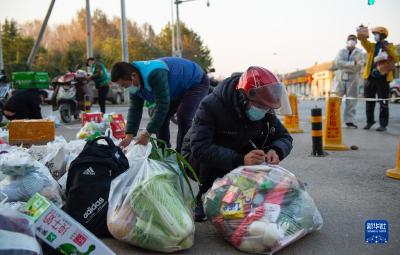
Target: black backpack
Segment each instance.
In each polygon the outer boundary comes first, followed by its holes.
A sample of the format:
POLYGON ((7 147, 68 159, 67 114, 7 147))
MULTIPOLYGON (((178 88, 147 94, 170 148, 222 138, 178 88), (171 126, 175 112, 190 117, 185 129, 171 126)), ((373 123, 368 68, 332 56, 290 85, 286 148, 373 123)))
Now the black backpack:
POLYGON ((87 142, 83 150, 71 164, 68 172, 66 188, 66 203, 63 209, 72 217, 94 234, 99 237, 105 237, 110 236, 107 226, 108 197, 112 180, 130 167, 127 159, 121 149, 115 145, 109 137, 102 136, 91 141, 87 142), (100 140, 105 140, 107 145, 98 143, 100 140))

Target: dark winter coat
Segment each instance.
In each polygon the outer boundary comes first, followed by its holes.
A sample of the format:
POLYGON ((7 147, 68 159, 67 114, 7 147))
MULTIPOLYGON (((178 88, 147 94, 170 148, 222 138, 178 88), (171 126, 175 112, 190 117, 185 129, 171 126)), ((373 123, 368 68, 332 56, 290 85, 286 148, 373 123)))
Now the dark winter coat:
POLYGON ((289 154, 292 148, 292 138, 286 129, 281 123, 275 114, 266 114, 265 118, 259 121, 250 121, 245 114, 245 100, 241 99, 235 88, 240 76, 233 76, 225 80, 219 85, 214 90, 210 95, 203 99, 197 111, 191 128, 185 138, 182 150, 183 155, 190 159, 194 159, 198 164, 209 166, 205 168, 219 169, 226 173, 244 164, 244 156, 251 151, 255 149, 251 142, 255 144, 257 148, 266 151, 274 149, 282 160, 289 154))
POLYGON ((40 92, 36 89, 30 89, 28 90, 19 90, 13 95, 9 98, 4 107, 4 111, 5 110, 15 113, 13 119, 42 119, 40 103, 41 104, 40 92))

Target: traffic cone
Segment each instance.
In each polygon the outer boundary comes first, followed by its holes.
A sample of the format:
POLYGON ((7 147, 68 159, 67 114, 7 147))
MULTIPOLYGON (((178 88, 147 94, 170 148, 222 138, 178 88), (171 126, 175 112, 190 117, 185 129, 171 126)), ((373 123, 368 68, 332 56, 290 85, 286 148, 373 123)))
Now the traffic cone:
POLYGON ((289 97, 290 104, 292 111, 292 115, 284 115, 284 125, 287 129, 289 133, 301 133, 305 132, 303 130, 299 128, 299 122, 298 107, 297 96, 294 94, 290 94, 289 97))
POLYGON ((396 167, 393 169, 389 169, 386 171, 386 175, 389 177, 393 178, 400 179, 400 143, 399 141, 398 151, 396 167))
POLYGON ((326 115, 323 136, 323 146, 325 150, 347 150, 350 148, 344 144, 342 144, 342 134, 341 119, 340 102, 340 98, 336 96, 328 96, 326 107, 326 115))

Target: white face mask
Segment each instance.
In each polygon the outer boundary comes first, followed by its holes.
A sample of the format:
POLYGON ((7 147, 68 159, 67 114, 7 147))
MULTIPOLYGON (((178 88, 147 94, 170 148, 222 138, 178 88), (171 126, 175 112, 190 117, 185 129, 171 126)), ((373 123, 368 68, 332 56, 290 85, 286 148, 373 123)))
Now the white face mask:
POLYGON ((380 40, 380 35, 378 34, 374 34, 374 38, 375 42, 379 42, 380 40))
POLYGON ((358 43, 354 40, 348 40, 347 43, 347 47, 352 48, 354 48, 356 45, 358 43))

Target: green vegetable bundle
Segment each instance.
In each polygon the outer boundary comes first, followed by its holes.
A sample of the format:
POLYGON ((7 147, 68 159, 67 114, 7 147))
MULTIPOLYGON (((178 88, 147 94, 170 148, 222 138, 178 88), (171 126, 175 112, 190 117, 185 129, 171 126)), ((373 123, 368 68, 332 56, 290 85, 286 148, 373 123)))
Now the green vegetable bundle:
POLYGON ((152 140, 152 145, 145 146, 135 145, 127 154, 130 164, 130 169, 112 182, 109 199, 108 226, 113 236, 118 239, 140 247, 161 252, 172 252, 189 248, 193 245, 195 228, 192 213, 194 203, 191 188, 185 170, 190 168, 185 160, 173 150, 168 149, 160 150, 152 140))

